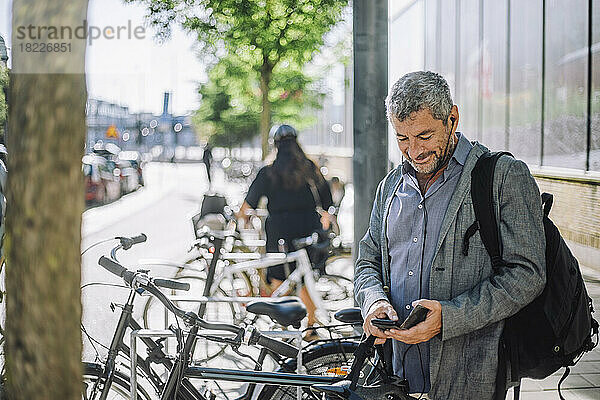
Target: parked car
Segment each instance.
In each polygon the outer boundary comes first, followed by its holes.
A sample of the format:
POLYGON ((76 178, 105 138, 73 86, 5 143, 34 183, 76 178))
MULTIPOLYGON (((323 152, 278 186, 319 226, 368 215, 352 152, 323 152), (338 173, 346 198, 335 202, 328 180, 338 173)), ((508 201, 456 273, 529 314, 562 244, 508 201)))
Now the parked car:
POLYGON ((145 162, 140 152, 136 151, 121 151, 118 157, 120 161, 128 162, 130 167, 134 169, 137 175, 137 181, 136 186, 143 186, 144 184, 143 173, 143 169, 145 162))
POLYGON ((85 155, 82 159, 85 187, 85 200, 87 205, 96 204, 106 204, 116 200, 120 197, 121 193, 120 180, 120 171, 116 170, 116 164, 94 153, 85 155))
POLYGON ((117 168, 120 178, 121 196, 132 192, 138 189, 139 185, 139 177, 138 173, 137 168, 135 168, 131 161, 127 160, 117 160, 117 168))

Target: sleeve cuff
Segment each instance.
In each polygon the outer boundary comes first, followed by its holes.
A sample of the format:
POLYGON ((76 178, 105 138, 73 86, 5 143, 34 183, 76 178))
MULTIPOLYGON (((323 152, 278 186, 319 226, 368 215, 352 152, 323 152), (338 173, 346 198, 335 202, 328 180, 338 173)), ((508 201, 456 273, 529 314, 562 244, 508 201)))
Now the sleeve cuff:
POLYGON ((361 309, 361 313, 364 319, 365 317, 366 319, 366 315, 371 307, 374 303, 380 300, 390 301, 383 290, 376 290, 378 291, 374 291, 367 296, 366 296, 362 306, 361 309))

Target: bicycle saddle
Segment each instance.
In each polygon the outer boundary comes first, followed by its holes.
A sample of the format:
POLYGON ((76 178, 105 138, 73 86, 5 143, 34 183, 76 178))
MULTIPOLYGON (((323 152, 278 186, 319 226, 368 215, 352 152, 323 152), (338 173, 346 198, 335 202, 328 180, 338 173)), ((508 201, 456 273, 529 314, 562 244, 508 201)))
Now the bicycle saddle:
POLYGON ((336 320, 344 323, 355 324, 362 324, 363 320, 360 308, 355 307, 353 308, 348 308, 337 311, 334 316, 336 320))
POLYGON ((404 388, 398 385, 391 383, 386 383, 375 386, 359 386, 352 390, 350 388, 351 382, 346 380, 330 385, 314 385, 310 387, 312 391, 319 394, 325 394, 326 399, 335 400, 341 399, 350 400, 414 400, 415 398, 407 394, 404 388))
POLYGON ((288 326, 290 325, 297 329, 300 328, 301 321, 307 314, 306 308, 298 297, 283 297, 270 300, 259 300, 253 301, 247 304, 246 309, 249 312, 258 315, 264 315, 268 316, 277 323, 283 326, 288 326))

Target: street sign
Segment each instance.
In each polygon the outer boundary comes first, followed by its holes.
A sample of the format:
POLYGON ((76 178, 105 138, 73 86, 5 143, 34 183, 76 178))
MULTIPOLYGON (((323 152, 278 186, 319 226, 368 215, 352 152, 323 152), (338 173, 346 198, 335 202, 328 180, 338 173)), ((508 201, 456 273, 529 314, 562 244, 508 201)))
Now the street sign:
POLYGON ((107 138, 113 138, 118 139, 118 131, 115 125, 114 124, 109 126, 105 134, 107 138))

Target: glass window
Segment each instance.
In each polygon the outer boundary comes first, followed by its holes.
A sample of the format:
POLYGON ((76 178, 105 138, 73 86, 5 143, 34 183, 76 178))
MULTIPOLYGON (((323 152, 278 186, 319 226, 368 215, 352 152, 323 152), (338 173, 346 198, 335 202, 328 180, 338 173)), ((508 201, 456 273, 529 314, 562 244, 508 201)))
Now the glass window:
POLYGON ((510 96, 508 150, 516 156, 531 165, 539 165, 541 150, 541 122, 542 53, 542 4, 517 0, 511 0, 510 21, 510 57, 511 61, 510 70, 510 96))
POLYGON ((458 25, 456 21, 456 4, 455 0, 443 0, 441 4, 440 12, 441 16, 440 21, 440 67, 439 71, 447 80, 451 90, 454 99, 456 102, 456 49, 456 32, 458 25))
POLYGON ((573 1, 565 0, 548 0, 546 4, 546 66, 545 81, 544 132, 543 165, 579 169, 585 169, 586 149, 587 85, 588 2, 584 0, 573 1))
POLYGON ((389 0, 388 3, 388 12, 391 18, 394 18, 398 13, 403 11, 413 0, 389 0))
POLYGON ((390 21, 389 54, 389 87, 402 76, 409 72, 423 69, 424 36, 423 3, 418 1, 395 20, 390 21))
POLYGON ((438 0, 424 0, 425 16, 425 69, 428 70, 439 71, 438 55, 439 43, 437 34, 438 28, 438 0))
POLYGON ((478 130, 479 74, 480 55, 479 36, 479 0, 464 0, 460 2, 460 21, 459 56, 460 54, 459 67, 460 75, 458 81, 457 99, 454 101, 458 105, 460 117, 458 130, 464 133, 469 140, 481 140, 481 134, 478 130))
POLYGON ((481 80, 480 85, 482 129, 482 143, 493 151, 506 149, 506 85, 507 15, 508 7, 507 0, 497 0, 490 2, 483 2, 483 37, 481 57, 481 80))
MULTIPOLYGON (((400 77, 409 72, 424 69, 423 60, 424 62, 424 15, 423 2, 420 1, 415 3, 411 7, 407 9, 395 19, 390 21, 389 36, 388 44, 389 48, 389 53, 388 86, 391 87, 400 77)), ((388 145, 390 161, 397 165, 401 159, 400 151, 398 149, 393 128, 388 123, 388 145)))
POLYGON ((589 169, 593 171, 600 171, 600 4, 597 2, 593 4, 592 11, 593 14, 592 19, 593 30, 592 31, 592 80, 591 103, 591 141, 590 164, 589 169))

